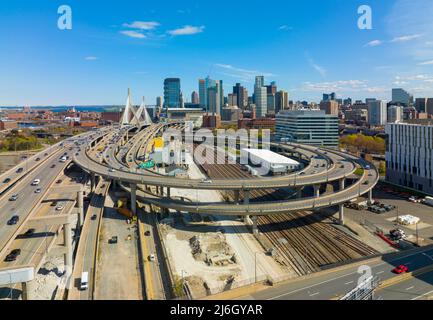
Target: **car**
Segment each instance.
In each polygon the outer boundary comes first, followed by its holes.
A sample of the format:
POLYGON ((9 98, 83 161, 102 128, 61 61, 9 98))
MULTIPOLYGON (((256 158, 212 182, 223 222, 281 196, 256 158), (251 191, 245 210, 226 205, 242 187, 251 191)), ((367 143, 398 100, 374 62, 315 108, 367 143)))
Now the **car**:
POLYGON ((150 254, 152 255, 149 255, 148 259, 150 260, 148 261, 155 262, 156 260, 155 255, 154 254, 150 254))
POLYGON ((393 273, 400 274, 406 273, 410 270, 409 269, 406 265, 400 265, 398 266, 392 270, 393 273))
POLYGON ((18 168, 20 169, 17 169, 16 173, 20 173, 23 172, 24 169, 22 168, 18 168))
POLYGON ((10 182, 12 180, 10 178, 6 178, 3 182, 4 184, 5 182, 5 184, 10 182))
POLYGON ((56 181, 57 184, 61 184, 63 181, 60 179, 56 181))
POLYGON ((50 168, 55 168, 56 166, 54 163, 53 166, 52 164, 50 168))
POLYGON ((52 202, 50 206, 52 207, 56 207, 58 204, 58 202, 56 201, 54 202, 52 202))
POLYGON ((4 261, 7 262, 12 262, 16 260, 17 258, 21 253, 21 249, 15 249, 11 251, 6 257, 4 261))
POLYGON ((118 238, 117 236, 113 236, 110 240, 109 238, 109 244, 117 244, 118 242, 118 238))
POLYGON ((109 172, 114 173, 116 170, 114 168, 110 168, 109 171, 109 172))
POLYGON ((48 153, 45 153, 44 156, 48 156, 48 153))
POLYGON ((63 205, 59 205, 56 207, 56 211, 60 211, 64 210, 64 206, 63 205))
POLYGON ((368 185, 369 183, 368 179, 367 181, 364 182, 363 185, 368 185))
POLYGON ((41 182, 40 179, 37 179, 33 180, 33 181, 31 185, 34 186, 38 186, 40 183, 41 182))
POLYGON ((301 172, 300 175, 305 175, 306 173, 305 172, 301 172))
POLYGON ((41 188, 37 188, 34 193, 38 194, 42 192, 42 189, 41 188))
POLYGON ((150 231, 146 231, 145 234, 145 236, 150 236, 151 234, 151 232, 150 231))
POLYGON ((34 160, 36 161, 40 161, 41 159, 39 157, 34 160))
POLYGON ((97 219, 97 215, 95 213, 91 218, 91 220, 95 221, 97 219))
POLYGON ((19 221, 19 217, 18 215, 14 215, 10 220, 8 220, 7 224, 11 226, 14 225, 16 225, 19 221))
POLYGON ((16 194, 14 195, 12 195, 9 199, 9 201, 17 201, 17 200, 19 196, 16 194))

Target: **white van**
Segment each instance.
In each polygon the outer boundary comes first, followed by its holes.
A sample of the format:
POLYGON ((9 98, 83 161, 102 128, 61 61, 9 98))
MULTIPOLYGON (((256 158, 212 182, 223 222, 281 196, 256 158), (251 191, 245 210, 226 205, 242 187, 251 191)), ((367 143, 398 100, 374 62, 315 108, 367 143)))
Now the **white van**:
POLYGON ((36 186, 40 184, 40 179, 36 179, 32 182, 32 186, 36 186))
POLYGON ((60 162, 63 163, 65 163, 67 160, 68 159, 64 156, 60 158, 60 162))
POLYGON ((89 276, 88 272, 83 272, 81 276, 80 290, 82 290, 83 291, 88 289, 88 276, 89 276))

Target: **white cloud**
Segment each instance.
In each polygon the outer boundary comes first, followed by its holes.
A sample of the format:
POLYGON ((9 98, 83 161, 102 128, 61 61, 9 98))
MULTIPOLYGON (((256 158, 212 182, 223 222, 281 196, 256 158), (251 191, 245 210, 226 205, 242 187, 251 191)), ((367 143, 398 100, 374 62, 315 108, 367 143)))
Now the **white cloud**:
POLYGON ((251 70, 235 67, 231 65, 225 64, 215 64, 216 68, 217 67, 225 70, 229 72, 220 72, 221 74, 246 82, 253 82, 256 76, 261 75, 265 77, 276 77, 276 75, 272 73, 268 72, 264 72, 256 70, 251 70))
POLYGON ((310 58, 308 58, 309 63, 311 67, 317 71, 321 76, 325 78, 327 73, 327 70, 323 67, 317 64, 316 64, 314 60, 310 58))
POLYGON ((84 58, 86 61, 92 61, 99 60, 99 58, 94 56, 88 56, 84 58))
POLYGON ((366 46, 363 47, 375 47, 381 45, 383 42, 380 40, 374 40, 372 41, 371 41, 364 45, 366 46))
POLYGON ((396 37, 390 41, 393 43, 400 42, 405 42, 420 38, 420 37, 424 36, 421 34, 414 34, 412 35, 408 35, 396 37))
POLYGON ((430 61, 425 61, 418 64, 419 65, 421 66, 426 65, 433 65, 433 60, 428 60, 430 61))
POLYGON ((120 33, 126 36, 133 38, 143 39, 147 37, 143 34, 139 32, 131 30, 127 30, 125 31, 120 31, 120 33))
POLYGON ((123 24, 124 28, 125 27, 133 29, 146 30, 152 30, 161 25, 160 24, 159 22, 152 21, 148 22, 140 21, 136 21, 130 24, 126 23, 123 24))
POLYGON ((204 32, 205 26, 198 26, 200 27, 187 25, 184 27, 168 31, 169 34, 173 36, 188 35, 192 35, 204 32))
POLYGON ((293 27, 291 27, 287 25, 282 25, 277 29, 280 30, 285 30, 283 31, 293 30, 293 27))

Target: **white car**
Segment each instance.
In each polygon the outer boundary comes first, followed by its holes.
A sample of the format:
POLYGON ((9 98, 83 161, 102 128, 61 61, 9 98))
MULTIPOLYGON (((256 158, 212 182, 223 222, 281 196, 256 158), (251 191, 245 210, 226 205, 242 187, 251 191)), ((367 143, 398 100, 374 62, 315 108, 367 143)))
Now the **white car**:
POLYGON ((39 188, 35 190, 35 193, 38 194, 42 192, 42 190, 43 189, 39 188))
POLYGON ((109 172, 112 173, 116 172, 116 170, 112 168, 111 169, 110 167, 109 172))
POLYGON ((63 205, 59 205, 56 207, 56 211, 60 211, 64 210, 64 206, 63 205))
POLYGON ((151 254, 149 257, 149 261, 154 262, 155 262, 156 259, 154 254, 151 254))

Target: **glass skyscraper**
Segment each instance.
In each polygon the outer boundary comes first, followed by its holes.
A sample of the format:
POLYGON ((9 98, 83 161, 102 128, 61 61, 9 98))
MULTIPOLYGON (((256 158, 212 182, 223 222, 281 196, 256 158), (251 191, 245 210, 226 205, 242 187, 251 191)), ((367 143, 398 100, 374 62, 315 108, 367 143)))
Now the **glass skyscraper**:
POLYGON ((181 90, 180 79, 178 78, 167 78, 164 82, 164 107, 167 108, 180 108, 181 104, 181 90))

